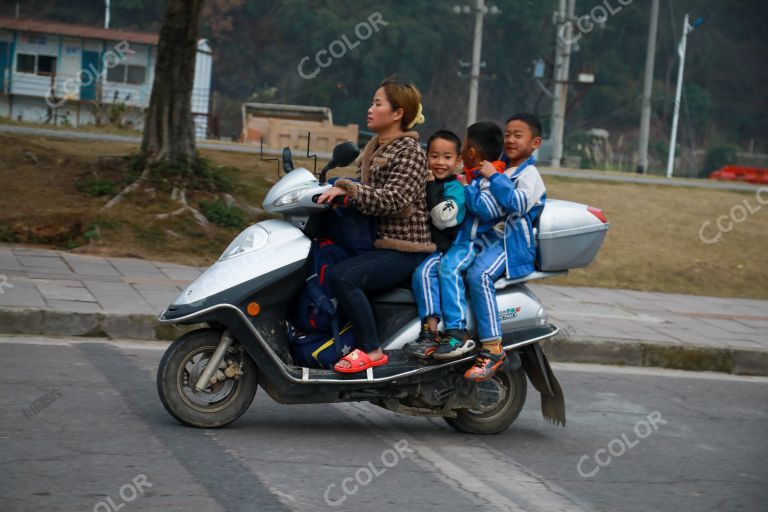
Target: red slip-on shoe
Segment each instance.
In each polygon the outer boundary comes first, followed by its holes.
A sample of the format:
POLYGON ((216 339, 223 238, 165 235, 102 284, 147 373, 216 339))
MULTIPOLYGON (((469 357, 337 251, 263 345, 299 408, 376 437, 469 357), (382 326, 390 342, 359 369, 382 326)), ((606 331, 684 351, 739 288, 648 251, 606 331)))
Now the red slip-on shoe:
POLYGON ((388 357, 385 353, 379 360, 371 360, 368 354, 358 349, 356 349, 351 352, 342 358, 334 366, 334 370, 341 373, 357 373, 368 369, 386 364, 388 361, 388 357), (349 362, 351 366, 348 368, 338 366, 340 361, 345 361, 349 362))

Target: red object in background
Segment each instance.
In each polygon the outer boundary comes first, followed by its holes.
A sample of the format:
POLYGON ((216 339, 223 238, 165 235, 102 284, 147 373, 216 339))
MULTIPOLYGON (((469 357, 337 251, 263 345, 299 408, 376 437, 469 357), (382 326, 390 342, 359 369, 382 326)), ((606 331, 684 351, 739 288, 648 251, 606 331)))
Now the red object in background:
POLYGON ((768 184, 768 169, 764 169, 752 167, 748 167, 732 165, 728 165, 721 168, 720 170, 712 172, 709 177, 711 179, 738 181, 743 181, 756 184, 768 184))

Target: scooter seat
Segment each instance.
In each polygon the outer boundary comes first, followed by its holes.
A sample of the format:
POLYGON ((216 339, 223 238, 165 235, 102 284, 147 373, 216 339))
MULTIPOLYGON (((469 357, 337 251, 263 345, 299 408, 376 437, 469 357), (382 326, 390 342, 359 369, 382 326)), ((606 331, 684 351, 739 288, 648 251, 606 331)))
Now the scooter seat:
POLYGON ((411 289, 403 287, 397 287, 374 293, 370 295, 371 302, 393 304, 416 304, 416 302, 411 289))

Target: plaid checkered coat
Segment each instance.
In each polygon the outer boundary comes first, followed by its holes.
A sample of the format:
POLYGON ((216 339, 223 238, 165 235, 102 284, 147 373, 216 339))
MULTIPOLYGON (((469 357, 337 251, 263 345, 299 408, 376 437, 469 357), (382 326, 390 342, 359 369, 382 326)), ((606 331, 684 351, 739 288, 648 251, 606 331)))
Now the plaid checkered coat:
POLYGON ((382 249, 391 249, 407 252, 432 252, 437 249, 431 239, 425 189, 428 172, 426 157, 418 141, 418 134, 414 132, 405 132, 388 143, 380 145, 377 135, 367 144, 358 160, 358 182, 346 179, 338 179, 334 185, 345 190, 349 196, 358 201, 360 212, 377 217, 378 232, 375 247, 382 249))

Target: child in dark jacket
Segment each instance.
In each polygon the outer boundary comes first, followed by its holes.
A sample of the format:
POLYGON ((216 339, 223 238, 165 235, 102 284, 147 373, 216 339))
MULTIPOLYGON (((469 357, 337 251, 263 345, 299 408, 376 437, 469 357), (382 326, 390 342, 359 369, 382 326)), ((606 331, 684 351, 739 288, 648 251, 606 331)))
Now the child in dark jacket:
POLYGON ((430 174, 426 185, 427 207, 431 220, 430 224, 432 241, 436 244, 438 251, 442 253, 448 249, 455 238, 466 211, 463 185, 454 173, 460 150, 461 142, 457 135, 447 130, 440 130, 430 137, 427 149, 430 174))
MULTIPOLYGON (((473 236, 462 236, 463 232, 474 233, 474 217, 466 215, 448 249, 444 253, 431 255, 415 272, 413 278, 413 287, 420 313, 425 320, 422 330, 417 340, 406 345, 407 351, 418 357, 431 356, 436 359, 450 359, 470 352, 475 346, 466 329, 468 315, 463 275, 474 259, 476 252, 473 236), (444 323, 445 335, 440 339, 437 328, 441 316, 444 323)), ((504 163, 496 160, 503 150, 503 133, 496 123, 480 122, 469 127, 460 153, 464 164, 464 173, 469 181, 475 180, 483 161, 491 160, 497 173, 503 171, 504 163)))
POLYGON ((465 196, 462 183, 458 180, 455 174, 461 149, 461 141, 457 135, 447 130, 439 130, 428 139, 427 156, 430 176, 426 185, 427 205, 431 220, 430 224, 432 240, 437 245, 437 251, 429 255, 417 268, 412 277, 412 288, 417 301, 420 318, 423 322, 423 328, 418 340, 406 345, 406 351, 418 357, 427 357, 436 348, 439 341, 438 326, 441 315, 441 305, 438 272, 442 255, 449 249, 465 216, 465 196))

